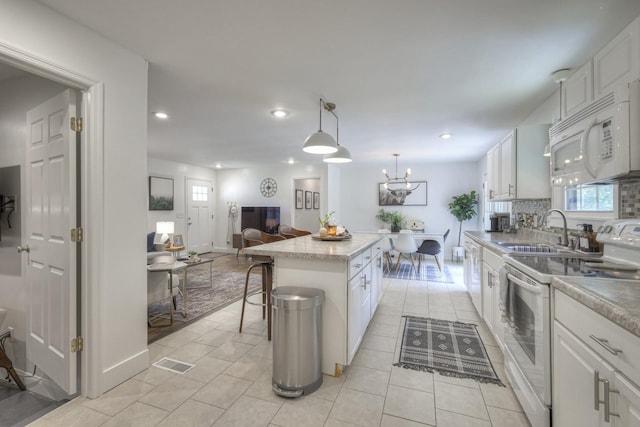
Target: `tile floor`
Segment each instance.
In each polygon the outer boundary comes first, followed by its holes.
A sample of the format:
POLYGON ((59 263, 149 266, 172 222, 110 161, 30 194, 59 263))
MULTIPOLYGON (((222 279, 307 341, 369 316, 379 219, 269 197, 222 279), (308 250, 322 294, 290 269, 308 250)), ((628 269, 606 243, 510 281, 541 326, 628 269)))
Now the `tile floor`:
POLYGON ((241 303, 236 303, 150 345, 152 363, 164 356, 196 364, 192 370, 183 375, 152 367, 94 400, 80 397, 37 420, 30 426, 252 426, 398 426, 513 427, 529 425, 510 387, 505 387, 393 367, 396 344, 399 338, 401 315, 408 314, 476 323, 499 377, 506 383, 502 354, 475 311, 462 283, 462 267, 454 264, 450 268, 456 284, 408 280, 384 279, 385 292, 354 361, 340 378, 325 376, 322 387, 313 394, 292 400, 279 397, 271 391, 271 345, 266 339, 266 322, 262 320, 259 308, 248 306, 243 334, 237 332, 241 303))

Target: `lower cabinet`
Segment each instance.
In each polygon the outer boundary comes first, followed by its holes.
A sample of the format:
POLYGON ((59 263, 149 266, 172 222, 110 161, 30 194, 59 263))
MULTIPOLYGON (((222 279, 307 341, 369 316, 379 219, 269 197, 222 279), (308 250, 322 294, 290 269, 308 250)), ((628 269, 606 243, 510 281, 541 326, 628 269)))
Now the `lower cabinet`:
MULTIPOLYGON (((594 317, 577 316, 564 310, 560 320, 556 317, 554 324, 554 336, 552 394, 552 418, 554 427, 592 426, 640 426, 640 389, 626 375, 636 376, 637 372, 626 373, 600 353, 601 349, 593 338, 595 334, 583 334, 582 329, 573 331, 573 323, 583 325, 585 329, 597 331, 597 327, 592 327, 592 322, 597 321, 598 314, 593 312, 594 317), (568 315, 571 315, 570 322, 563 321, 568 315)), ((565 304, 568 297, 560 294, 561 306, 556 302, 556 309, 570 308, 565 304)), ((619 350, 619 356, 624 360, 626 349, 619 350)), ((612 344, 606 340, 605 345, 612 344)), ((579 304, 577 301, 568 304, 579 304)))
POLYGON ((371 313, 371 288, 368 284, 371 276, 370 272, 371 268, 370 264, 364 268, 349 281, 348 306, 349 313, 348 328, 348 365, 352 361, 360 345, 370 319, 371 313))
POLYGON ((483 252, 482 277, 482 305, 483 309, 482 316, 488 328, 491 332, 501 350, 504 351, 504 335, 505 323, 502 319, 502 313, 500 309, 500 271, 504 265, 504 261, 500 255, 485 249, 483 252))

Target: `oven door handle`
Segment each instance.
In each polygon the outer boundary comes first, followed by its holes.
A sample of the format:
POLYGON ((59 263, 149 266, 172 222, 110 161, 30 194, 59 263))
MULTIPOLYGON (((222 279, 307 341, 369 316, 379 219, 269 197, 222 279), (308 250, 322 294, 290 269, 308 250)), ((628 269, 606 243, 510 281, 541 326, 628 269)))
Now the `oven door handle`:
POLYGON ((539 286, 531 285, 520 279, 511 274, 507 274, 507 276, 508 280, 512 281, 519 286, 533 293, 540 294, 543 292, 542 288, 539 286))

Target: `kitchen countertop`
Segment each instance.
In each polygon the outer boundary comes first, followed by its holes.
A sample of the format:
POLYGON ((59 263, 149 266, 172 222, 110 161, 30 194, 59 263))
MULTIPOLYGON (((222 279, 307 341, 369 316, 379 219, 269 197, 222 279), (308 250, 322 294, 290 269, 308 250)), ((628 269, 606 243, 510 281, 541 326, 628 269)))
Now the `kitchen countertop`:
POLYGON ((640 337, 640 281, 634 280, 623 280, 563 277, 554 277, 552 281, 551 286, 559 290, 635 335, 640 337))
POLYGON ((327 241, 315 240, 309 235, 242 249, 240 253, 251 255, 264 255, 274 257, 283 257, 307 259, 330 260, 342 260, 346 261, 364 251, 369 247, 381 239, 382 235, 375 233, 352 233, 352 238, 341 241, 327 241))

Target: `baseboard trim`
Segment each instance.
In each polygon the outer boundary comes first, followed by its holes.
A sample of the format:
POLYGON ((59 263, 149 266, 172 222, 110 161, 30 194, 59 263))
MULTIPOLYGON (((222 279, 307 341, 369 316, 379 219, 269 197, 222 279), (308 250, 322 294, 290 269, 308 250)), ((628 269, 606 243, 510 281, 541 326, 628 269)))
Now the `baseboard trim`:
POLYGON ((104 393, 110 390, 148 368, 150 363, 149 356, 149 351, 147 347, 144 350, 108 368, 103 371, 103 377, 101 383, 101 393, 104 393))

